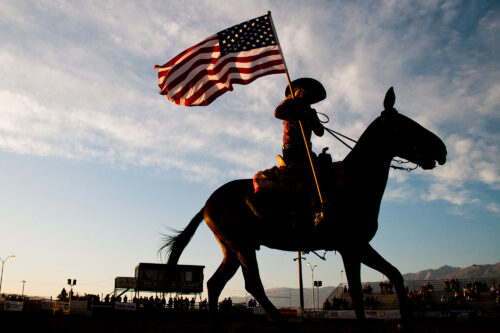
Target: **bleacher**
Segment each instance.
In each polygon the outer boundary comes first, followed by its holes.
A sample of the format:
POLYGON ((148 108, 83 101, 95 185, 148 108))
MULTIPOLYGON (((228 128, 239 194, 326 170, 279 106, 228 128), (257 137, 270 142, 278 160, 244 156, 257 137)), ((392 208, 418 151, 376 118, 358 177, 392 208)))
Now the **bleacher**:
MULTIPOLYGON (((364 293, 365 301, 365 308, 369 309, 386 310, 399 309, 399 302, 396 294, 393 288, 392 292, 386 290, 382 291, 378 282, 364 282, 363 287, 368 285, 372 288, 372 293, 364 293), (366 298, 376 299, 376 302, 370 301, 366 302, 366 298)), ((461 289, 459 293, 463 294, 463 288, 469 282, 478 282, 486 284, 486 289, 481 289, 478 301, 465 301, 463 306, 471 309, 488 311, 498 309, 498 305, 494 297, 490 295, 490 289, 491 285, 499 286, 500 278, 478 278, 473 281, 466 279, 454 279, 460 282, 461 289)), ((429 283, 433 286, 431 295, 432 299, 433 309, 448 310, 456 306, 456 304, 450 303, 441 303, 441 297, 443 296, 445 300, 454 296, 454 291, 445 289, 444 280, 411 280, 405 282, 405 286, 410 290, 419 291, 424 284, 429 283)), ((330 304, 333 304, 334 298, 338 300, 344 300, 352 308, 352 301, 348 292, 345 292, 344 288, 349 286, 346 284, 341 284, 333 291, 327 299, 330 304)))

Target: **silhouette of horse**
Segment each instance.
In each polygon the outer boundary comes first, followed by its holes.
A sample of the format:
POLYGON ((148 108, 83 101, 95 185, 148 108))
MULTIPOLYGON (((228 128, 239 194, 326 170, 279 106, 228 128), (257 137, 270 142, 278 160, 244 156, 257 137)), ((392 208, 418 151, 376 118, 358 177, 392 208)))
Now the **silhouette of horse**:
POLYGON ((339 187, 339 179, 330 179, 329 183, 321 182, 322 189, 329 193, 333 206, 331 216, 312 232, 305 235, 292 227, 287 214, 274 214, 272 219, 256 215, 252 203, 254 189, 251 179, 236 180, 225 184, 216 190, 184 230, 168 238, 162 249, 168 252, 168 265, 174 266, 201 222, 205 220, 221 247, 224 257, 221 264, 207 283, 210 318, 215 315, 220 293, 241 265, 247 291, 256 299, 273 319, 280 321, 284 318, 266 296, 259 274, 256 252, 261 245, 287 251, 336 250, 341 254, 357 319, 365 319, 360 272, 361 263, 381 272, 393 282, 399 300, 402 319, 408 319, 411 315, 401 273, 374 250, 369 243, 376 233, 378 226, 378 217, 381 201, 386 185, 392 159, 396 156, 407 159, 425 169, 433 169, 437 162, 442 165, 446 160, 446 147, 438 137, 412 120, 402 115, 394 108, 395 96, 392 87, 387 92, 384 102, 384 111, 366 129, 355 146, 342 162, 343 170, 339 187))

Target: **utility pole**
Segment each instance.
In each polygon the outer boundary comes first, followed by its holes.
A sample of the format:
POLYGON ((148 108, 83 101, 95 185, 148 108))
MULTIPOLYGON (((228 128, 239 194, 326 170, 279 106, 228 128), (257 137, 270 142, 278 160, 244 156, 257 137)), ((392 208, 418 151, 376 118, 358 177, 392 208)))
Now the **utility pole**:
POLYGON ((298 261, 299 277, 299 287, 300 307, 303 314, 304 306, 303 285, 302 272, 302 260, 306 260, 306 258, 302 258, 301 251, 298 251, 298 257, 293 259, 295 261, 299 260, 298 261))
POLYGON ((310 267, 312 275, 312 302, 313 310, 317 309, 316 308, 315 300, 314 285, 314 268, 315 270, 318 266, 316 265, 312 266, 308 261, 307 265, 310 267))

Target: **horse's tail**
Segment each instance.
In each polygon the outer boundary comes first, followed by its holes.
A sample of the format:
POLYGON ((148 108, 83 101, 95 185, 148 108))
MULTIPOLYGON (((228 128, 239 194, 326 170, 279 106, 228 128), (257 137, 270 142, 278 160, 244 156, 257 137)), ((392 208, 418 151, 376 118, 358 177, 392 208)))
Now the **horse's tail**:
POLYGON ((202 208, 192 219, 185 229, 181 231, 175 231, 176 235, 170 236, 166 236, 166 243, 160 248, 160 252, 165 251, 168 258, 167 264, 172 267, 176 265, 183 251, 191 239, 200 224, 203 220, 203 216, 204 208, 202 208))

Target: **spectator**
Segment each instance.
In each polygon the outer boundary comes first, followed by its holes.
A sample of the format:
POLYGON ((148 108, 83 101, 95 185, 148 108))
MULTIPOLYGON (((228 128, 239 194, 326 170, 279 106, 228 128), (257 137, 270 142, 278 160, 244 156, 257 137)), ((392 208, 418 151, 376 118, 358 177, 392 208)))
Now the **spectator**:
POLYGON ((208 308, 208 304, 207 299, 204 299, 201 303, 200 310, 207 310, 208 308))
POLYGON ((444 282, 445 290, 446 291, 451 291, 450 282, 447 278, 444 282))
MULTIPOLYGON (((62 301, 65 301, 67 296, 67 292, 65 288, 64 287, 61 291, 60 295, 57 298, 62 301)), ((5 294, 4 295, 5 297, 5 294)))

